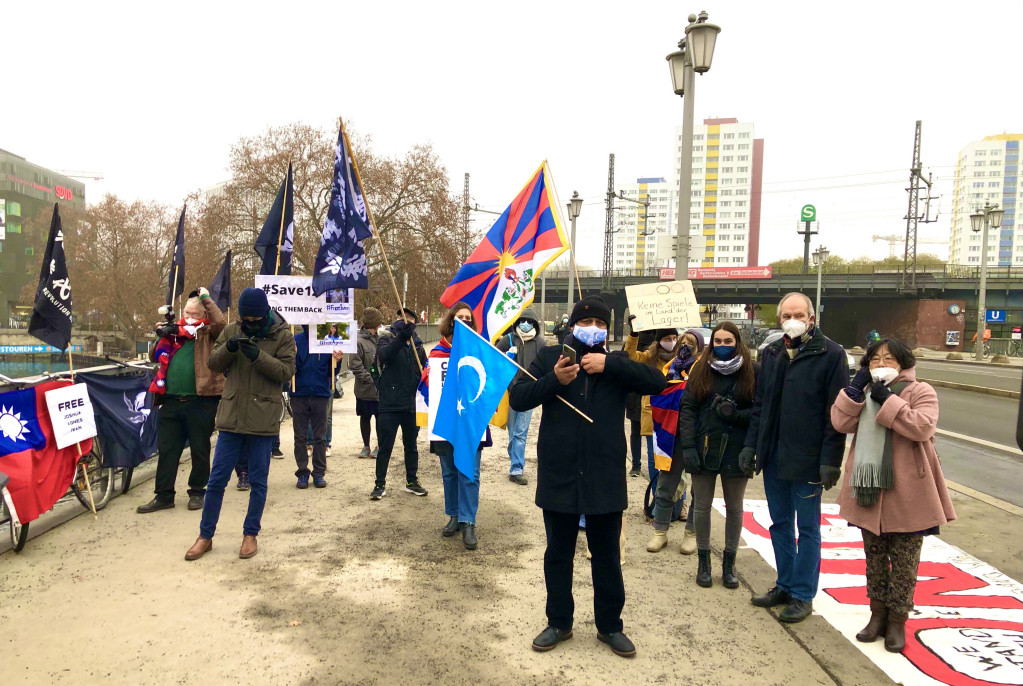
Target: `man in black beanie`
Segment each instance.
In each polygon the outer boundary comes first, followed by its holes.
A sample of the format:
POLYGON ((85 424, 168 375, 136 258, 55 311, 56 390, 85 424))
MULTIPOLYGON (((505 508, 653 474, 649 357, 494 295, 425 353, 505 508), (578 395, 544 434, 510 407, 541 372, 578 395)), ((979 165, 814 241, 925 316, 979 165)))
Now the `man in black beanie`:
POLYGON ((626 445, 623 429, 626 395, 631 392, 646 395, 659 393, 667 385, 664 376, 651 366, 631 361, 625 353, 607 353, 605 344, 611 312, 604 300, 592 296, 581 299, 570 316, 571 331, 563 342, 576 352, 577 365, 563 355, 560 346, 549 346, 541 350, 528 369, 535 380, 523 375, 513 385, 510 392, 511 409, 521 412, 543 405, 537 450, 538 462, 536 503, 543 511, 548 546, 544 558, 548 627, 535 638, 532 645, 536 651, 546 651, 572 636, 574 601, 572 595, 573 566, 580 514, 586 514, 586 534, 591 557, 595 620, 599 640, 608 644, 615 653, 628 658, 636 654, 634 645, 623 632, 621 614, 625 600, 619 545, 623 511, 627 508, 626 445), (592 419, 592 424, 558 399, 563 399, 592 419))

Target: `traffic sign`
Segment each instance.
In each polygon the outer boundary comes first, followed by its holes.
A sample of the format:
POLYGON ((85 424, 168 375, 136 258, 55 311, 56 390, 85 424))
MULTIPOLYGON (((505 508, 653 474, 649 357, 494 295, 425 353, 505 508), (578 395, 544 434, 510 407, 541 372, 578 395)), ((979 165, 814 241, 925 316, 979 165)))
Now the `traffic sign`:
POLYGON ((1006 323, 1006 310, 989 310, 986 311, 986 323, 1006 323))
MULTIPOLYGON (((737 267, 733 268, 725 267, 719 268, 715 267, 711 268, 689 267, 687 271, 687 278, 691 280, 696 279, 753 279, 762 278, 769 279, 772 275, 772 268, 768 266, 755 266, 751 267, 737 267)), ((659 268, 659 280, 675 280, 676 268, 659 268)))
POLYGON ((801 212, 801 221, 808 222, 816 221, 816 210, 815 206, 811 204, 807 204, 802 207, 801 212))

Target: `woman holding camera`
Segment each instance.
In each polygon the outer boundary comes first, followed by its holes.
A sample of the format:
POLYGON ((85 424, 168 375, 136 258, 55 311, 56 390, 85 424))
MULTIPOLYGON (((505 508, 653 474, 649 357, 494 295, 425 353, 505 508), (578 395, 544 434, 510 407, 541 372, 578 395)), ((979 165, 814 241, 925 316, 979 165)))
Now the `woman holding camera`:
POLYGON ((725 542, 723 557, 722 582, 726 588, 735 589, 739 584, 735 571, 735 561, 743 520, 743 498, 748 480, 752 475, 751 465, 740 466, 739 455, 745 441, 759 368, 753 361, 737 327, 729 320, 717 325, 712 331, 711 342, 692 369, 680 406, 678 433, 675 448, 676 459, 681 454, 687 472, 692 475, 694 502, 690 515, 694 520, 699 561, 696 583, 702 587, 710 587, 712 583, 710 564, 710 508, 714 496, 717 476, 721 477, 726 509, 725 542))

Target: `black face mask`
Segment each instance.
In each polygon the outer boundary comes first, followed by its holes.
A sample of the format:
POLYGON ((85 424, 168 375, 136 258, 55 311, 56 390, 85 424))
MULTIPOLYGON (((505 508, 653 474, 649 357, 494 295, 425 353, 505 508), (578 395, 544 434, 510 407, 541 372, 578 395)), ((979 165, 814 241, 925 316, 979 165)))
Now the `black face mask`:
POLYGON ((268 323, 268 317, 263 318, 255 321, 242 320, 241 327, 243 332, 248 336, 254 336, 259 334, 264 331, 264 329, 268 323))

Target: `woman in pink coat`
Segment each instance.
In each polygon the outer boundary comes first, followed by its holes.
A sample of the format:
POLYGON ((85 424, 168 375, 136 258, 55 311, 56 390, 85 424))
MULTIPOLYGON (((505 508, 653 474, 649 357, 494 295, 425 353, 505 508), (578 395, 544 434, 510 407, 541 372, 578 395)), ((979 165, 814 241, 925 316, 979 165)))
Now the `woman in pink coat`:
POLYGON ((848 387, 839 393, 830 413, 836 431, 856 434, 847 461, 839 499, 841 517, 861 529, 866 557, 867 593, 870 599, 871 617, 866 627, 855 637, 862 642, 871 642, 883 634, 888 652, 902 652, 905 646, 905 623, 912 608, 923 537, 937 534, 940 526, 956 519, 933 442, 938 420, 938 397, 932 386, 916 380, 915 357, 907 347, 893 338, 873 342, 862 359, 861 368, 848 387))

